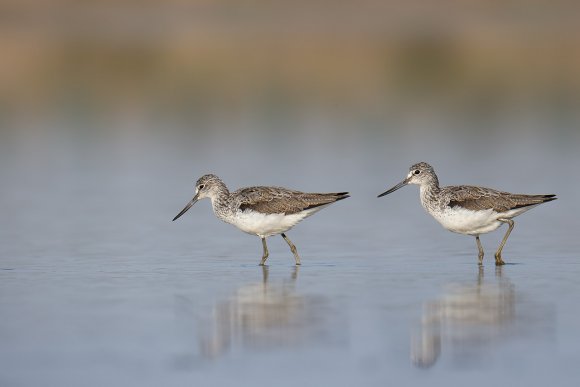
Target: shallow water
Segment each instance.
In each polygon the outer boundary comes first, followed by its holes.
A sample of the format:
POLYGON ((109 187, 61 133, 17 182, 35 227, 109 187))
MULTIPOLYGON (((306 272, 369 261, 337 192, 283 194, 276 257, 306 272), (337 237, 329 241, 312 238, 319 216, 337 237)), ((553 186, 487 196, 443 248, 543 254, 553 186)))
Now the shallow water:
POLYGON ((136 147, 70 144, 36 148, 38 158, 29 159, 16 150, 2 154, 3 171, 2 212, 0 275, 0 382, 2 386, 62 385, 224 386, 244 384, 257 386, 384 385, 486 385, 516 383, 523 386, 572 385, 579 379, 580 337, 577 332, 579 283, 577 180, 561 176, 580 167, 576 146, 535 142, 520 145, 517 159, 500 149, 496 156, 485 156, 478 145, 453 144, 445 154, 401 140, 386 139, 378 146, 374 141, 304 146, 299 158, 282 143, 269 143, 273 148, 260 154, 261 144, 218 147, 209 140, 202 144, 147 142, 136 147), (424 159, 434 164, 443 184, 477 183, 507 190, 559 194, 560 200, 539 207, 519 217, 503 255, 510 264, 496 269, 492 256, 504 229, 481 238, 487 253, 484 268, 478 269, 475 240, 442 230, 420 207, 416 187, 408 187, 379 200, 375 196, 404 178, 409 164, 424 159), (353 196, 324 210, 287 233, 302 256, 303 266, 294 268, 292 255, 281 237, 269 238, 269 267, 259 268, 260 241, 214 219, 207 201, 198 203, 176 223, 170 221, 191 197, 193 180, 205 172, 218 172, 230 186, 270 184, 315 191, 351 190, 353 196), (254 149, 238 160, 222 155, 241 149, 254 149), (216 148, 225 153, 210 156, 216 148), (459 154, 477 155, 472 160, 459 154))

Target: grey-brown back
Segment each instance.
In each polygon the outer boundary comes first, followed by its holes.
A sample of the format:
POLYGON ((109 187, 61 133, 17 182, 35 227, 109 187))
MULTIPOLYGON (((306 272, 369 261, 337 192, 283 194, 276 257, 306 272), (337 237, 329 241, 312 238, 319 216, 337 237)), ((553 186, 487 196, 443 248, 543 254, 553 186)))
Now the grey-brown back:
POLYGON ((460 207, 471 210, 482 210, 491 209, 500 213, 515 209, 536 205, 557 199, 554 194, 540 195, 514 194, 483 187, 471 186, 450 186, 441 188, 441 197, 446 199, 446 204, 450 207, 460 207))
POLYGON ((305 210, 330 204, 349 197, 348 192, 328 193, 306 193, 279 187, 269 187, 260 186, 245 188, 238 190, 231 194, 233 201, 232 206, 242 211, 246 210, 250 210, 266 214, 281 213, 288 215, 297 213, 305 210))

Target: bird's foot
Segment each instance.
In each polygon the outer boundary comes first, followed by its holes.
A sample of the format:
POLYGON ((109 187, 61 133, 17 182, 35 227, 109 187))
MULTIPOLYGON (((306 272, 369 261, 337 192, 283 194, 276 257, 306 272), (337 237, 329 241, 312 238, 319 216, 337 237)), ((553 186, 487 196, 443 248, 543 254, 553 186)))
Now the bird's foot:
POLYGON ((506 265, 505 264, 505 260, 504 262, 501 256, 501 254, 496 254, 495 257, 496 262, 496 266, 506 265))

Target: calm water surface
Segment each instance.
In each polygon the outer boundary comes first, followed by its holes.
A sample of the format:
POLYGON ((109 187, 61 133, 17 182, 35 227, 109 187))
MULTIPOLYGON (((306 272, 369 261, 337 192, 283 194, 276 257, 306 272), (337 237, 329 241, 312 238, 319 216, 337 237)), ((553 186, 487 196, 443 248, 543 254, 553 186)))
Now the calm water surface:
POLYGON ((497 173, 510 157, 456 165, 437 152, 420 158, 421 148, 390 165, 376 165, 388 157, 369 145, 353 151, 357 157, 337 160, 332 152, 323 153, 318 166, 311 163, 318 156, 307 150, 298 161, 280 146, 278 158, 256 175, 256 161, 274 155, 248 155, 240 165, 229 159, 195 159, 183 164, 185 151, 153 153, 151 146, 128 155, 118 150, 103 158, 100 149, 90 147, 50 158, 48 164, 28 161, 14 153, 4 157, 16 167, 4 169, 3 208, 0 267, 0 386, 129 386, 207 386, 436 385, 487 385, 571 386, 578 382, 580 364, 578 227, 577 182, 561 182, 562 172, 579 167, 578 159, 553 149, 542 161, 541 180, 525 166, 542 146, 533 147, 512 165, 519 174, 505 175, 497 173), (504 231, 482 237, 487 254, 484 268, 478 269, 475 240, 443 231, 420 207, 416 187, 408 187, 380 200, 375 196, 402 179, 409 164, 422 158, 434 162, 443 184, 479 183, 508 190, 560 194, 560 199, 521 216, 503 254, 510 264, 496 270, 492 255, 504 231), (195 177, 210 171, 220 173, 231 186, 266 183, 308 190, 351 190, 353 196, 324 210, 288 233, 302 255, 303 266, 294 268, 292 255, 281 237, 269 238, 269 267, 260 268, 261 242, 213 218, 208 201, 199 203, 177 222, 170 221, 190 198, 195 177))

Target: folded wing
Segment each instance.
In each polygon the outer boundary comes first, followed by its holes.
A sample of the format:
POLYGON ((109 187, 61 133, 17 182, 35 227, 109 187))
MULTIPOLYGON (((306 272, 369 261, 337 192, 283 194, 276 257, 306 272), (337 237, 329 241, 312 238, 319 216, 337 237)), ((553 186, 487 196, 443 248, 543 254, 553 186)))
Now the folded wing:
POLYGON ((288 215, 298 213, 302 211, 330 204, 349 197, 348 192, 330 193, 306 193, 287 189, 279 187, 249 187, 239 191, 240 203, 239 201, 238 208, 243 211, 249 210, 267 214, 282 213, 288 215))
POLYGON ((500 213, 515 209, 536 205, 556 199, 555 195, 551 194, 547 195, 537 195, 515 194, 499 191, 487 188, 470 186, 456 186, 452 187, 446 187, 450 192, 448 205, 451 207, 460 207, 474 211, 490 209, 500 213))

